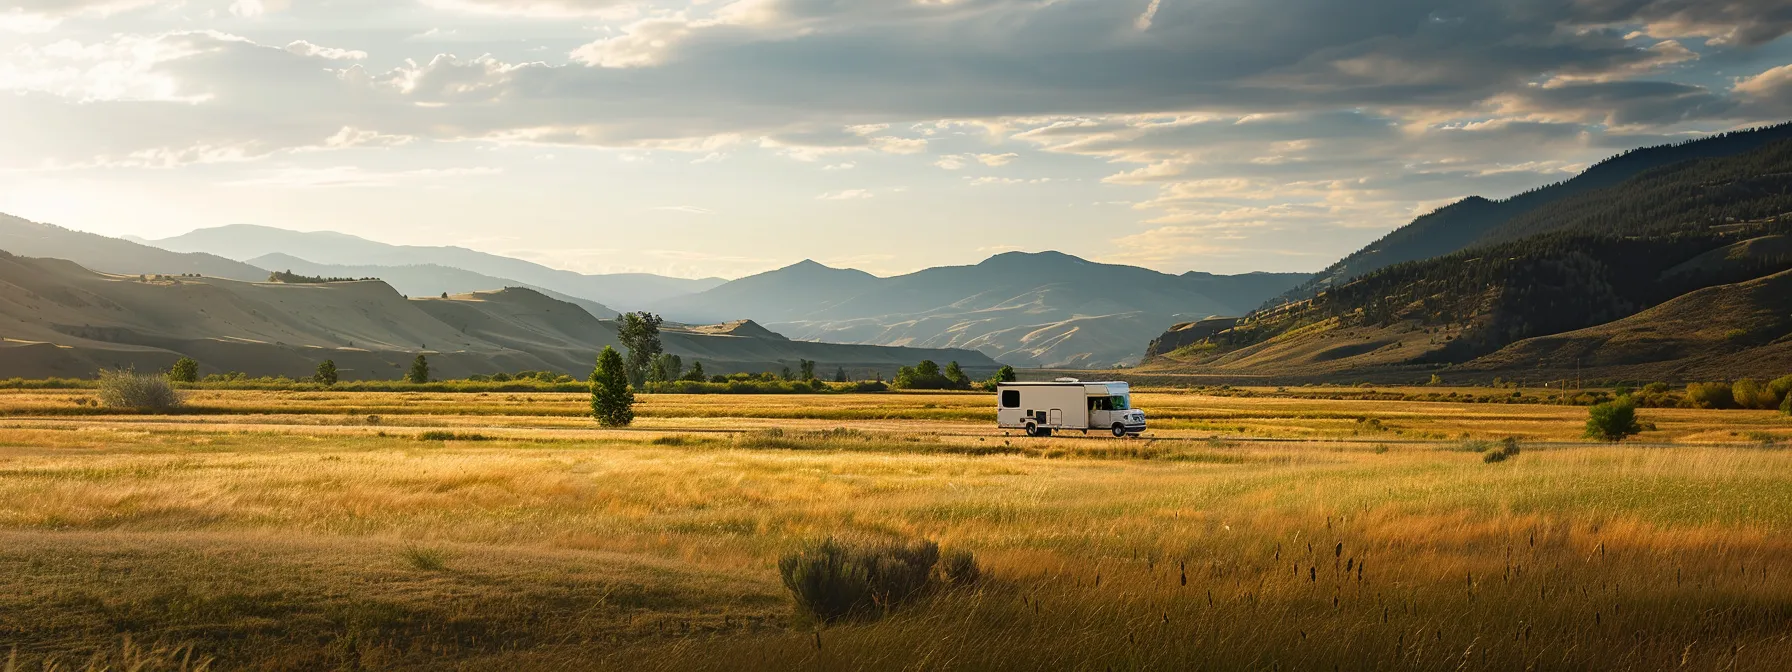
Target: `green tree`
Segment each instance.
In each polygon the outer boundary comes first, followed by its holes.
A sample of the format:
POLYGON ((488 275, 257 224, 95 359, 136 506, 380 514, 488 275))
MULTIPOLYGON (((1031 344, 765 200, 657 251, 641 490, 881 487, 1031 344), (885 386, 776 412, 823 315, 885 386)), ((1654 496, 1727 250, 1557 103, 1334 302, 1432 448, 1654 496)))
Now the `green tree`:
POLYGON ((834 376, 834 382, 839 383, 844 383, 849 382, 847 374, 843 366, 838 366, 834 376))
POLYGON ((782 367, 780 378, 787 381, 794 380, 794 375, 791 368, 787 366, 782 367))
POLYGON ((1015 382, 1017 379, 1016 370, 1010 365, 1003 365, 993 377, 999 382, 1015 382))
POLYGON ((1642 429, 1637 421, 1635 401, 1630 397, 1626 396, 1613 401, 1596 405, 1590 408, 1585 433, 1586 438, 1608 441, 1619 441, 1629 436, 1640 433, 1642 429))
POLYGON ((415 384, 422 384, 430 382, 430 371, 428 361, 424 355, 419 354, 415 359, 405 378, 406 381, 415 384))
POLYGON ((680 380, 696 382, 705 382, 707 378, 702 365, 700 361, 693 361, 691 368, 680 380))
POLYGON ((635 401, 624 360, 613 348, 606 346, 600 354, 590 378, 591 404, 594 419, 602 426, 618 427, 630 425, 635 417, 632 408, 635 401))
POLYGON ((199 363, 191 357, 182 357, 174 363, 167 376, 171 382, 184 383, 193 383, 198 381, 199 375, 199 363))
POLYGON ((952 360, 946 367, 943 373, 944 377, 956 387, 968 389, 970 385, 970 379, 963 371, 958 362, 952 360))
POLYGON ((338 375, 337 368, 333 360, 326 359, 318 365, 314 377, 314 381, 325 386, 330 386, 338 383, 338 375))
POLYGON ((1788 416, 1792 416, 1792 394, 1789 394, 1782 402, 1780 409, 1782 413, 1788 416))
POLYGON ((663 318, 645 311, 625 313, 621 316, 618 331, 618 337, 623 347, 628 350, 626 363, 628 377, 631 383, 638 387, 646 381, 653 363, 663 350, 659 334, 663 318))
POLYGON ((915 366, 915 372, 917 376, 924 378, 931 378, 941 376, 940 366, 931 360, 923 360, 915 366))
POLYGON ((681 359, 678 355, 662 353, 654 358, 648 374, 648 380, 655 382, 665 382, 677 380, 683 375, 683 364, 681 359))
POLYGON ((811 381, 816 379, 815 372, 816 362, 804 359, 799 359, 800 379, 804 381, 811 381))

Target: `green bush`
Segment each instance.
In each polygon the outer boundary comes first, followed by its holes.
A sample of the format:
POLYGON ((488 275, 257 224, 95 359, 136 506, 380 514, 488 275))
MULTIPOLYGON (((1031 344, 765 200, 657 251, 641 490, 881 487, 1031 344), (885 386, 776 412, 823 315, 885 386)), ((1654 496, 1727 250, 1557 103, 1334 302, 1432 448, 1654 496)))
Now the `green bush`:
POLYGON ((1692 383, 1687 386, 1687 399, 1695 408, 1716 409, 1726 409, 1735 407, 1735 401, 1732 386, 1726 383, 1717 382, 1715 383, 1692 383))
POLYGON ((1642 428, 1637 421, 1635 412, 1636 408, 1634 400, 1628 396, 1614 401, 1595 405, 1589 409, 1589 418, 1586 425, 1585 436, 1592 439, 1608 441, 1618 441, 1641 432, 1642 428))
POLYGON ((1752 378, 1745 378, 1735 382, 1732 387, 1732 395, 1734 403, 1739 407, 1747 409, 1765 409, 1770 410, 1777 407, 1779 400, 1771 391, 1768 384, 1752 378))
POLYGON ((982 575, 969 553, 954 553, 943 568, 938 544, 930 541, 898 542, 874 542, 851 545, 830 538, 803 547, 782 557, 779 563, 780 575, 801 611, 824 622, 832 622, 851 617, 873 617, 897 608, 949 580, 956 585, 965 585, 982 575))
POLYGON ((199 363, 191 357, 182 357, 174 363, 169 372, 168 379, 173 382, 182 383, 193 383, 199 380, 199 363))
POLYGON ((165 375, 140 374, 131 369, 100 370, 98 384, 98 396, 101 404, 109 408, 154 411, 169 410, 181 406, 182 398, 165 375))
POLYGON ((1784 415, 1792 416, 1792 395, 1787 395, 1781 404, 1780 410, 1784 415))
POLYGON ((1774 395, 1775 399, 1782 402, 1787 398, 1792 395, 1792 375, 1788 375, 1771 381, 1768 384, 1769 391, 1774 395))

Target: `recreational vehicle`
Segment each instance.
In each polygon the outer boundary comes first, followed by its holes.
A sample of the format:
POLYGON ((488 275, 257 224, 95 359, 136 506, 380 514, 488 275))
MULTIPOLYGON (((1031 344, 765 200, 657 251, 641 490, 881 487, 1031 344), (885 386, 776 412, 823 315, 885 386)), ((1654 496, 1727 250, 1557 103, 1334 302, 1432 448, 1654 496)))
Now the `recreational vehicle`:
POLYGON ((1132 407, 1129 386, 1126 382, 1084 382, 1073 379, 1060 379, 1054 382, 1023 382, 1001 383, 997 386, 998 405, 997 418, 999 428, 1024 430, 1028 436, 1049 436, 1055 430, 1105 430, 1117 437, 1141 434, 1146 428, 1145 413, 1132 407))

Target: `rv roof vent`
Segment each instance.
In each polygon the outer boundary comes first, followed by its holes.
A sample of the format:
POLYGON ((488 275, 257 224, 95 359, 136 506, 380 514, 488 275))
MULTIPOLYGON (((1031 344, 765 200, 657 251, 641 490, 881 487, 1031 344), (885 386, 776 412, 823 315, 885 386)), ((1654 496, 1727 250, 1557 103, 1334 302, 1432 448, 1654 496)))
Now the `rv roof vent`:
POLYGON ((1068 377, 1055 378, 1055 382, 1068 383, 1076 383, 1081 381, 1076 378, 1068 377))

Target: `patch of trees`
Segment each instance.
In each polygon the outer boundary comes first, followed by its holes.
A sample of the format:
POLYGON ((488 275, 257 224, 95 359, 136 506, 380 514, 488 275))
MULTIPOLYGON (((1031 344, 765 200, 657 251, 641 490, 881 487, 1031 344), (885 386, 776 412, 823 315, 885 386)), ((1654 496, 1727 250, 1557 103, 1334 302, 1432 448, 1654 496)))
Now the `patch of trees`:
POLYGON ((346 282, 379 280, 379 278, 360 278, 307 276, 287 271, 277 271, 270 273, 267 282, 273 283, 296 284, 319 284, 337 282, 346 282))

